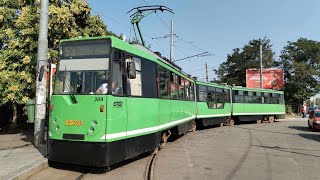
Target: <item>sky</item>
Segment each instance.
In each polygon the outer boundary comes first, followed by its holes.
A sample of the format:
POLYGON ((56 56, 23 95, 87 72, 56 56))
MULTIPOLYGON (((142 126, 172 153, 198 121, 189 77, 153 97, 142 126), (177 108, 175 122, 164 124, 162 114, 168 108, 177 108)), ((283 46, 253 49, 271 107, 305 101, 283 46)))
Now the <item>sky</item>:
POLYGON ((140 25, 141 30, 147 45, 151 45, 151 50, 161 52, 162 56, 170 57, 170 38, 153 39, 151 38, 163 37, 170 34, 170 21, 172 20, 174 24, 174 32, 180 39, 174 38, 174 59, 176 60, 204 52, 210 52, 213 56, 198 57, 176 62, 185 72, 193 76, 197 76, 200 80, 205 81, 205 63, 208 63, 209 81, 217 77, 212 69, 217 69, 221 63, 225 62, 228 54, 231 54, 233 49, 242 47, 251 40, 266 37, 270 39, 277 59, 281 51, 288 41, 295 41, 299 38, 305 38, 320 41, 320 13, 319 9, 320 5, 320 0, 213 0, 183 1, 181 0, 87 0, 92 9, 92 13, 100 16, 107 26, 108 30, 113 32, 118 35, 123 34, 128 38, 133 39, 134 33, 130 20, 130 14, 125 14, 131 9, 139 6, 154 5, 164 5, 173 10, 174 14, 167 12, 159 12, 148 16, 141 20, 140 25))

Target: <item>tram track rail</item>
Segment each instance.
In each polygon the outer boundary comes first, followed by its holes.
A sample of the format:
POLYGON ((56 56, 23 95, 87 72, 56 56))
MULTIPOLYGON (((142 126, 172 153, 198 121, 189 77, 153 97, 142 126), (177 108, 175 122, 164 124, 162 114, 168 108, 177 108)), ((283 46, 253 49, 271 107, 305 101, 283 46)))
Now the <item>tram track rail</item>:
POLYGON ((84 178, 87 173, 83 173, 74 180, 80 180, 84 178))

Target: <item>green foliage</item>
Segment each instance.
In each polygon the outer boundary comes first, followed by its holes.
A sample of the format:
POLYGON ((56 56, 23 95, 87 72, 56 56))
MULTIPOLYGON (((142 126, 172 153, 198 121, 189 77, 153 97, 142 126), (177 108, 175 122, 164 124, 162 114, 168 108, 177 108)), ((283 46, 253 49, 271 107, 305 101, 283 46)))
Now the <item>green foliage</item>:
POLYGON ((262 39, 252 40, 247 44, 242 47, 241 49, 237 48, 233 50, 232 54, 227 54, 227 61, 221 64, 218 69, 213 71, 217 74, 218 79, 217 81, 225 83, 238 85, 242 86, 246 86, 246 69, 253 68, 260 68, 260 60, 259 62, 260 54, 260 43, 263 47, 263 67, 268 68, 274 66, 275 61, 273 60, 274 53, 271 48, 270 40, 266 38, 262 39))
MULTIPOLYGON (((9 104, 13 105, 26 103, 28 99, 34 97, 35 87, 35 78, 37 59, 37 43, 39 27, 39 22, 40 0, 0 0, 0 90, 0 105, 9 104)), ((109 33, 100 17, 91 14, 91 9, 86 1, 80 0, 69 0, 65 1, 59 0, 51 0, 49 9, 50 13, 49 21, 48 40, 49 47, 48 54, 48 59, 52 61, 58 58, 59 41, 62 39, 73 38, 81 36, 83 37, 107 35, 114 33, 109 33)))
POLYGON ((287 104, 286 106, 285 104, 286 112, 287 114, 291 114, 293 111, 292 112, 292 107, 291 106, 287 104))
POLYGON ((320 91, 320 81, 319 77, 320 73, 319 71, 320 67, 320 43, 315 41, 301 38, 294 42, 289 42, 284 48, 281 54, 279 61, 277 62, 278 66, 284 69, 285 77, 285 84, 284 88, 286 97, 286 103, 294 107, 298 107, 304 100, 308 99, 320 91))

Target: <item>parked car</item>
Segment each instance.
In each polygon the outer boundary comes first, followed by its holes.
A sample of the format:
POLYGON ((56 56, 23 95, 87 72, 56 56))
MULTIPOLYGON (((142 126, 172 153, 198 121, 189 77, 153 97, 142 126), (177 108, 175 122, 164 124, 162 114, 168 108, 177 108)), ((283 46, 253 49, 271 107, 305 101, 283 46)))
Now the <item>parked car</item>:
POLYGON ((320 110, 312 110, 310 113, 310 115, 308 119, 308 127, 313 130, 313 131, 318 130, 320 129, 320 110))
POLYGON ((314 110, 318 110, 318 107, 309 107, 307 113, 310 114, 310 112, 314 110))

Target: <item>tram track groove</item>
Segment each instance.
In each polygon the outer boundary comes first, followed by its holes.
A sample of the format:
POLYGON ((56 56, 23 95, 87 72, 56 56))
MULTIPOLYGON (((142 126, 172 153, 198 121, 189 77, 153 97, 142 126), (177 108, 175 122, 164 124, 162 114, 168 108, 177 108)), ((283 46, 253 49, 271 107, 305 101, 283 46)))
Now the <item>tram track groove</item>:
POLYGON ((154 170, 155 164, 159 150, 161 149, 159 148, 158 148, 154 150, 149 159, 147 164, 145 173, 144 178, 146 180, 153 180, 154 178, 153 179, 154 175, 154 170))
POLYGON ((81 175, 76 178, 76 180, 80 180, 84 178, 87 173, 82 173, 81 175))

